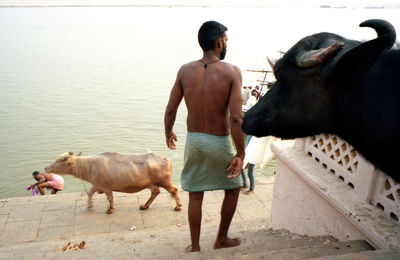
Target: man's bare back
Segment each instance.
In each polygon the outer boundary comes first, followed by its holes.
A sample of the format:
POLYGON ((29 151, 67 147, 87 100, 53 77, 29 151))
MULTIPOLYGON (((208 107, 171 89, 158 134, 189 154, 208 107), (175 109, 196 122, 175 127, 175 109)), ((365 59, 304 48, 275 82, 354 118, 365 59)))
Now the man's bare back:
MULTIPOLYGON (((205 68, 203 63, 199 61, 193 61, 183 66, 178 74, 178 80, 177 84, 182 88, 188 112, 187 123, 187 130, 190 132, 198 132, 210 134, 218 136, 230 135, 229 122, 229 107, 230 99, 235 98, 234 93, 231 90, 233 84, 240 85, 240 78, 238 78, 240 71, 236 66, 220 61, 214 62, 205 68)), ((240 114, 241 112, 232 111, 240 114)), ((241 98, 240 96, 236 98, 241 98)))

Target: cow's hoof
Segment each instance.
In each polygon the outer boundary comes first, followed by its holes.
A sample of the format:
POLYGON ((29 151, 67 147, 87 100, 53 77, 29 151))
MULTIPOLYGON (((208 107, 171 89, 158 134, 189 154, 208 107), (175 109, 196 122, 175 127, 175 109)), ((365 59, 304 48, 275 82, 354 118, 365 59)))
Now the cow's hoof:
POLYGON ((182 210, 182 206, 177 206, 173 209, 176 211, 181 211, 182 210))
POLYGON ((148 209, 148 205, 147 207, 144 205, 140 205, 140 210, 147 210, 148 209))
POLYGON ((115 210, 116 209, 109 209, 105 212, 108 214, 112 214, 115 210))
POLYGON ((91 208, 95 205, 94 204, 92 201, 87 203, 87 208, 91 208))

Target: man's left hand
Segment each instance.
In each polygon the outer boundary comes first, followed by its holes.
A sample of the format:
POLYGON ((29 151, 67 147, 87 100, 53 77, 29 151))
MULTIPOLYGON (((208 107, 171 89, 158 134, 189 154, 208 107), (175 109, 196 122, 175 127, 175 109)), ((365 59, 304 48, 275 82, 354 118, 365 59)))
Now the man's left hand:
POLYGON ((243 165, 243 160, 241 157, 237 156, 235 156, 231 161, 231 162, 226 171, 230 173, 227 176, 229 179, 238 177, 240 175, 243 165))

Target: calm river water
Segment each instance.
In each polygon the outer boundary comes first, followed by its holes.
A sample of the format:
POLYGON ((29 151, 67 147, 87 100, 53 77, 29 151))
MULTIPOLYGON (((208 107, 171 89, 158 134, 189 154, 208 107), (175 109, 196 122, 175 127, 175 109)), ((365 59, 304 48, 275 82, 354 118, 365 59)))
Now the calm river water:
MULTIPOLYGON (((88 155, 106 151, 129 153, 142 153, 148 150, 167 155, 172 161, 174 169, 173 177, 174 183, 179 184, 179 175, 182 168, 184 143, 186 133, 185 120, 186 112, 183 102, 176 122, 175 131, 178 136, 177 151, 171 151, 164 145, 163 114, 176 73, 182 64, 200 58, 202 53, 197 41, 197 31, 202 22, 213 19, 227 25, 229 40, 226 61, 238 65, 243 73, 244 85, 254 85, 261 75, 245 71, 249 69, 269 69, 265 56, 279 58, 279 50, 285 51, 304 36, 321 31, 331 31, 355 39, 369 39, 376 36, 373 30, 358 27, 359 22, 371 18, 383 18, 392 22, 399 31, 400 25, 398 9, 363 9, 213 8, 79 7, 68 7, 44 8, 0 8, 0 138, 0 198, 30 195, 24 188, 34 182, 30 174, 35 170, 41 170, 65 151, 79 152, 88 155)), ((80 180, 66 176, 65 192, 84 191, 80 180)), ((274 166, 273 162, 268 168, 256 169, 256 176, 273 174, 274 166)))

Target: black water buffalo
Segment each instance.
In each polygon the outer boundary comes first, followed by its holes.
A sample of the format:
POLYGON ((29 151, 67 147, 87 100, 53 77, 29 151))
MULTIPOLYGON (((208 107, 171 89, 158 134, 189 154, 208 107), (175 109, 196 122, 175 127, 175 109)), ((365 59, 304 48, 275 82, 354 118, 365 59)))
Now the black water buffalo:
POLYGON ((276 63, 274 69, 276 81, 264 97, 251 109, 245 115, 242 127, 245 133, 257 136, 265 136, 272 135, 284 138, 292 138, 303 137, 323 133, 330 133, 340 136, 351 144, 366 158, 389 175, 400 182, 400 168, 398 162, 400 154, 400 49, 391 49, 396 39, 395 29, 391 24, 383 20, 369 20, 360 24, 361 27, 372 27, 377 33, 378 37, 370 41, 362 42, 347 39, 338 35, 330 33, 319 33, 304 38, 297 43, 280 59, 276 63))

